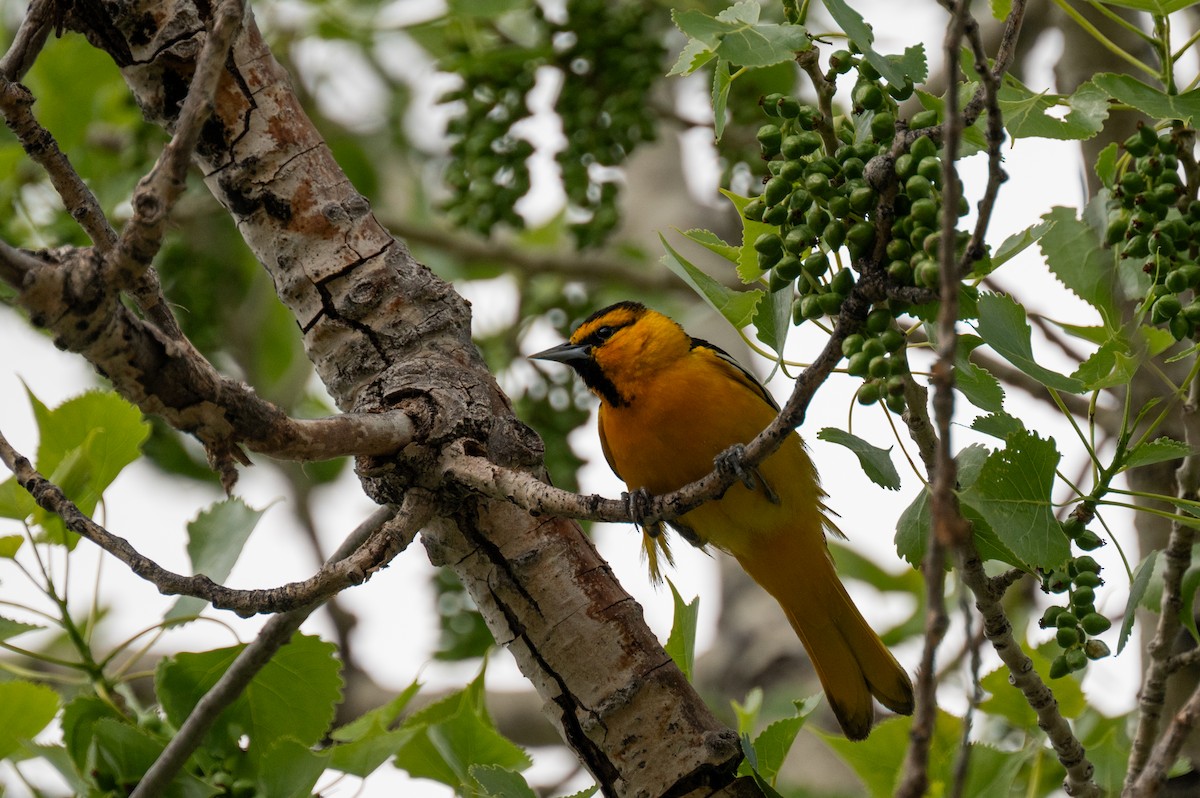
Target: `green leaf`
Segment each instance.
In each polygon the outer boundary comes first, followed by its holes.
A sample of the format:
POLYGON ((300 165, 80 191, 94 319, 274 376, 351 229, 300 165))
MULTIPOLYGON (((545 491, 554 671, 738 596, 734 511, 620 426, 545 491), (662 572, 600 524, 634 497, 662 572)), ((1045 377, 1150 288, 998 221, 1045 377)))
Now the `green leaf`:
POLYGON ((998 413, 1003 411, 1004 391, 996 377, 985 369, 970 361, 970 353, 982 343, 982 339, 971 335, 961 335, 958 340, 954 370, 955 387, 975 406, 990 413, 998 413))
POLYGON ((660 240, 668 254, 663 256, 662 261, 670 270, 680 276, 698 295, 704 299, 737 329, 741 329, 752 321, 758 303, 765 291, 758 289, 747 291, 735 291, 714 280, 675 251, 660 233, 660 240))
POLYGON ((1115 184, 1117 172, 1117 165, 1120 154, 1117 142, 1111 142, 1100 151, 1095 164, 1094 170, 1102 185, 1111 190, 1115 184))
POLYGON ((0 517, 23 521, 27 519, 38 511, 38 506, 30 494, 22 487, 18 483, 15 477, 11 477, 0 484, 0 517))
POLYGON ((332 756, 326 751, 312 751, 310 746, 286 736, 272 740, 270 746, 262 756, 256 768, 258 791, 259 798, 291 798, 310 795, 313 787, 321 776, 332 756))
POLYGON ((839 26, 862 52, 870 64, 892 85, 900 86, 905 84, 906 79, 910 79, 917 84, 923 83, 927 75, 927 66, 923 44, 907 48, 902 57, 884 57, 872 48, 874 37, 872 29, 864 20, 860 14, 843 0, 824 0, 825 7, 839 26))
POLYGON ((526 769, 530 763, 527 753, 496 731, 484 705, 484 672, 482 668, 478 677, 462 690, 452 694, 410 716, 401 728, 415 730, 413 738, 396 753, 395 765, 415 777, 433 779, 461 791, 477 787, 469 772, 474 765, 493 766, 509 769, 526 769))
POLYGON ((519 772, 493 765, 473 765, 470 769, 470 775, 481 788, 486 798, 537 798, 537 795, 519 772))
POLYGON ((334 730, 330 736, 335 741, 329 767, 364 778, 373 772, 408 743, 420 730, 412 728, 391 729, 420 687, 419 682, 414 682, 394 699, 387 704, 369 711, 353 721, 334 730))
POLYGON ((771 783, 775 783, 776 777, 800 730, 809 716, 820 703, 820 696, 814 696, 801 701, 794 702, 796 712, 794 716, 782 719, 771 724, 754 739, 753 746, 757 760, 755 771, 771 783))
POLYGON ((1012 433, 1026 430, 1023 422, 1005 412, 999 412, 984 416, 978 417, 972 421, 971 428, 976 431, 1002 439, 1006 439, 1012 433))
POLYGON ((973 273, 978 275, 989 273, 1007 262, 1033 244, 1040 240, 1049 230, 1054 223, 1048 221, 1043 221, 1007 237, 990 257, 987 270, 982 272, 977 268, 973 273))
POLYGON ((99 720, 107 718, 122 720, 121 716, 112 706, 95 696, 83 695, 72 700, 64 708, 61 720, 64 746, 78 770, 85 771, 93 742, 95 738, 94 727, 99 720))
POLYGON ((1195 89, 1176 95, 1171 95, 1150 86, 1130 76, 1112 73, 1103 73, 1093 76, 1092 82, 1115 99, 1140 111, 1155 120, 1176 119, 1182 120, 1186 125, 1191 125, 1193 118, 1200 114, 1200 90, 1195 89))
POLYGON ((1129 583, 1129 597, 1126 601, 1126 610, 1121 621, 1121 632, 1117 636, 1117 654, 1119 654, 1129 640, 1129 632, 1133 632, 1133 623, 1138 613, 1138 608, 1146 597, 1146 588, 1150 587, 1151 578, 1154 574, 1154 566, 1158 559, 1158 550, 1148 553, 1133 575, 1133 581, 1129 583))
MULTIPOLYGON (((208 736, 211 746, 225 751, 230 746, 238 747, 238 741, 243 734, 251 738, 248 751, 259 760, 273 740, 287 736, 305 745, 316 744, 328 729, 341 694, 342 682, 335 646, 312 636, 297 634, 255 676, 239 698, 219 716, 208 736)), ((159 662, 155 678, 155 689, 168 720, 178 729, 196 704, 213 686, 245 647, 240 645, 197 653, 180 653, 159 662)))
MULTIPOLYGON (((765 23, 758 23, 759 4, 743 0, 714 18, 696 9, 673 11, 672 18, 676 26, 691 39, 699 42, 721 59, 742 67, 765 67, 794 60, 796 52, 809 49, 811 44, 807 31, 800 25, 765 23)), ((699 51, 694 47, 688 63, 694 62, 699 51)), ((684 62, 682 54, 676 68, 684 62)))
POLYGON ((915 567, 920 567, 928 548, 928 535, 932 526, 931 499, 929 488, 923 487, 898 518, 894 540, 898 555, 915 567))
POLYGON ((1108 93, 1090 82, 1084 84, 1068 97, 1033 92, 1009 74, 999 92, 999 102, 1006 128, 1013 138, 1036 137, 1063 140, 1085 140, 1095 136, 1101 130, 1108 115, 1108 93), (1061 120, 1047 113, 1047 109, 1059 107, 1064 104, 1071 110, 1061 120))
POLYGON ((15 680, 0 682, 0 760, 17 751, 23 741, 31 740, 51 722, 58 710, 59 696, 55 691, 45 686, 26 681, 15 680))
MULTIPOLYGON (((37 455, 37 469, 58 485, 85 515, 91 515, 104 491, 124 468, 140 456, 140 447, 149 434, 149 425, 138 410, 115 393, 94 390, 68 400, 51 411, 27 389, 27 393, 38 425, 40 440, 37 455)), ((38 524, 46 530, 49 540, 73 547, 78 538, 72 534, 68 535, 60 518, 38 508, 36 515, 38 524)))
POLYGON ((990 8, 994 19, 998 20, 1002 20, 1006 19, 1012 8, 1012 0, 990 0, 990 8))
POLYGON ((791 287, 785 289, 768 293, 760 299, 753 321, 757 339, 777 353, 777 360, 782 361, 785 343, 791 326, 791 309, 793 294, 791 287))
POLYGON ((1133 353, 1128 344, 1114 337, 1103 344, 1094 352, 1070 375, 1084 384, 1087 391, 1092 391, 1128 385, 1141 364, 1142 359, 1133 353))
MULTIPOLYGON (((873 798, 891 798, 904 770, 903 763, 912 723, 911 717, 896 717, 887 719, 875 726, 868 738, 861 741, 850 741, 840 735, 817 732, 817 736, 855 772, 873 798)), ((933 738, 930 742, 928 769, 931 785, 947 784, 957 753, 962 721, 940 709, 935 722, 933 738)), ((930 789, 933 795, 943 794, 943 789, 930 789)))
POLYGON ((751 198, 740 196, 722 188, 719 192, 733 203, 738 212, 742 225, 742 243, 738 251, 737 257, 732 259, 738 264, 737 275, 745 285, 757 281, 763 273, 758 264, 757 253, 753 245, 759 236, 768 232, 779 232, 779 227, 745 218, 744 210, 751 198))
POLYGON ((675 64, 667 74, 671 76, 689 75, 702 67, 717 56, 712 49, 699 40, 690 38, 683 47, 675 64))
MULTIPOLYGON (((188 524, 188 552, 194 573, 206 575, 215 582, 221 583, 228 577, 245 544, 265 510, 252 509, 236 496, 211 505, 188 524)), ((178 599, 163 619, 169 621, 197 616, 209 603, 197 597, 185 596, 178 599)))
POLYGON ((1180 584, 1181 605, 1178 613, 1180 622, 1183 626, 1192 635, 1193 641, 1200 642, 1200 637, 1193 611, 1197 589, 1200 588, 1200 568, 1194 565, 1185 572, 1180 584))
POLYGON ((1084 221, 1076 217, 1074 209, 1057 206, 1041 218, 1052 225, 1040 239, 1040 247, 1050 270, 1068 289, 1098 310, 1109 328, 1120 325, 1120 317, 1116 300, 1116 277, 1112 253, 1100 247, 1099 234, 1084 221))
POLYGON ((1023 562, 1045 569, 1059 567, 1070 555, 1070 543, 1053 514, 1051 492, 1060 455, 1056 450, 1053 438, 1043 439, 1031 432, 1020 432, 1009 435, 1006 448, 994 451, 989 455, 976 481, 962 498, 977 509, 997 535, 1000 542, 1023 562))
POLYGON ((1196 449, 1182 442, 1166 437, 1160 437, 1155 440, 1143 443, 1136 446, 1128 452, 1122 466, 1122 470, 1130 469, 1161 462, 1171 461, 1199 453, 1196 449))
POLYGON ((978 298, 978 332, 988 345, 1013 365, 1047 387, 1074 393, 1083 392, 1084 386, 1080 381, 1047 369, 1038 363, 1032 351, 1031 332, 1024 308, 1006 295, 985 293, 978 298))
POLYGON ((1105 5, 1109 5, 1134 9, 1154 14, 1167 15, 1196 5, 1200 0, 1101 0, 1105 5))
POLYGON ((0 536, 0 559, 13 559, 24 542, 25 538, 19 535, 8 535, 6 536, 0 536))
POLYGON ((712 95, 712 102, 714 118, 714 138, 717 143, 721 141, 727 120, 727 105, 733 79, 728 62, 718 58, 714 71, 712 95))
POLYGON ((695 643, 699 608, 699 596, 685 603, 673 583, 668 579, 668 584, 672 593, 674 606, 673 623, 667 642, 664 648, 688 681, 692 680, 694 669, 695 643))
POLYGON ((876 484, 890 490, 899 490, 901 486, 900 477, 890 457, 891 448, 885 449, 879 448, 856 436, 836 428, 827 427, 820 430, 817 434, 818 439, 843 446, 849 449, 856 455, 865 474, 876 484))
POLYGON ((0 641, 7 640, 27 632, 46 628, 40 625, 21 622, 0 616, 0 641))
POLYGON ((747 736, 752 732, 757 723, 759 715, 762 709, 763 697, 763 691, 758 687, 754 687, 748 692, 744 704, 734 700, 730 702, 737 721, 736 729, 740 735, 747 736))
POLYGON ((692 229, 681 232, 685 237, 703 246, 733 263, 738 263, 741 252, 740 248, 729 244, 714 233, 704 229, 692 229))

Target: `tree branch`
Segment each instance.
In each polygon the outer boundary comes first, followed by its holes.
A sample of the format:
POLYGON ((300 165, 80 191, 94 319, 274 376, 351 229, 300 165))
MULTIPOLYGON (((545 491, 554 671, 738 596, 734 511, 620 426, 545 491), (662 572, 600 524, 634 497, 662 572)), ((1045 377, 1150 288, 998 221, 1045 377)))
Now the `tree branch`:
MULTIPOLYGON (((201 744, 204 737, 222 711, 237 699, 256 675, 320 605, 321 599, 272 617, 254 640, 243 650, 216 683, 200 700, 131 794, 131 798, 152 798, 166 793, 167 788, 192 754, 201 744)), ((423 493, 412 492, 398 509, 380 508, 353 531, 325 564, 331 566, 351 556, 372 538, 382 533, 392 539, 392 547, 398 552, 403 551, 430 517, 432 505, 423 493)))
MULTIPOLYGON (((1170 751, 1163 746, 1174 747, 1176 753, 1184 735, 1171 728, 1152 752, 1160 726, 1166 692, 1166 682, 1172 670, 1171 646, 1181 626, 1179 617, 1183 605, 1182 584, 1184 575, 1190 566, 1195 532, 1190 526, 1173 521, 1164 557, 1163 591, 1157 629, 1147 648, 1148 659, 1139 696, 1137 729, 1134 736, 1124 787, 1126 792, 1137 795, 1153 795, 1151 787, 1166 778, 1166 771, 1174 762, 1174 754, 1163 767, 1162 761, 1170 751)), ((1186 443, 1194 449, 1200 444, 1200 380, 1193 379, 1182 415, 1186 443)), ((1176 472, 1178 496, 1195 501, 1200 495, 1200 456, 1193 455, 1185 458, 1176 472)))
POLYGON ((84 513, 54 484, 37 472, 27 458, 15 451, 0 432, 0 460, 13 472, 20 486, 28 492, 41 507, 60 516, 68 529, 95 544, 128 566, 134 574, 152 583, 165 595, 187 595, 203 599, 218 609, 230 610, 243 617, 261 613, 283 612, 324 600, 348 587, 363 583, 392 560, 400 551, 385 530, 369 539, 351 554, 321 568, 310 578, 275 588, 240 590, 219 585, 204 575, 185 576, 166 570, 136 550, 127 540, 111 533, 84 513))
POLYGON ((8 50, 0 61, 0 79, 12 82, 19 82, 26 74, 41 51, 52 29, 56 14, 54 0, 32 0, 8 50))

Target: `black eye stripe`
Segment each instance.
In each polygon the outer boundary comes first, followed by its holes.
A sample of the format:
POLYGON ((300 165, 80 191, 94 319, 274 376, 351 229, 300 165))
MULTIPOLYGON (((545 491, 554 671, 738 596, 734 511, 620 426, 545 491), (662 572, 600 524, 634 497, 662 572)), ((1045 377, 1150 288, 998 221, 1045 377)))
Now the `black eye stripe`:
POLYGON ((617 326, 605 325, 600 327, 590 333, 582 342, 590 345, 597 346, 606 342, 619 330, 629 325, 627 324, 622 324, 617 326))

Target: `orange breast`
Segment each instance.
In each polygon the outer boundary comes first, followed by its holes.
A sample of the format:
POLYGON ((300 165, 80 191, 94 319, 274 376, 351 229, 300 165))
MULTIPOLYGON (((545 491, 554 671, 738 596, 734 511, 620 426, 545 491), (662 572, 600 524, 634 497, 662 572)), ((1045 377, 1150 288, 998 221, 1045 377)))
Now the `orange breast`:
MULTIPOLYGON (((658 373, 622 407, 601 406, 600 425, 612 466, 631 489, 644 488, 655 495, 672 491, 711 472, 715 457, 736 443, 748 443, 774 419, 775 411, 752 387, 734 378, 709 355, 704 362, 685 358, 658 373)), ((798 526, 822 539, 821 494, 814 469, 798 435, 794 434, 758 469, 781 500, 778 504, 770 502, 762 490, 751 491, 738 482, 725 495, 679 518, 703 540, 737 555, 762 536, 785 532, 798 533, 798 526)))

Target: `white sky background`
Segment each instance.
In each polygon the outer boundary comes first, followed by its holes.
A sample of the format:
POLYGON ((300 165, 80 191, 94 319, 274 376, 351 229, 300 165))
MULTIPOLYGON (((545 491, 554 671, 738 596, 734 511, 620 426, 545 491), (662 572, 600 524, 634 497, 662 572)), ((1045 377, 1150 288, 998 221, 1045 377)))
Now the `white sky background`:
MULTIPOLYGON (((364 586, 343 593, 342 601, 361 618, 355 638, 363 667, 398 690, 418 676, 432 688, 459 686, 475 674, 475 666, 432 663, 427 659, 437 640, 437 620, 428 586, 429 564, 418 544, 364 586)), ((816 440, 815 431, 827 426, 844 427, 858 380, 837 375, 818 393, 803 431, 851 544, 895 570, 903 568, 892 547, 895 520, 921 487, 897 449, 892 450, 905 487, 895 494, 870 484, 847 449, 816 440)), ((163 477, 141 462, 129 468, 109 490, 100 521, 166 567, 187 573, 184 526, 204 507, 221 497, 217 490, 163 477)), ((0 314, 0 424, 14 447, 32 457, 36 449, 36 433, 22 382, 51 407, 96 383, 89 367, 77 355, 60 352, 13 314, 0 314)), ((1075 143, 1023 140, 1006 146, 1008 181, 1002 189, 991 230, 993 247, 1007 235, 1031 225, 1054 205, 1080 206, 1084 200, 1079 152, 1075 143)), ((269 586, 309 576, 314 566, 281 499, 287 493, 267 469, 243 469, 236 493, 256 508, 272 504, 227 583, 241 587, 269 586)), ((599 525, 594 538, 623 585, 643 604, 649 624, 664 641, 671 624, 671 594, 651 587, 639 555, 638 538, 628 526, 599 525)), ((1063 289, 1047 272, 1035 247, 999 272, 997 283, 1014 289, 1027 306, 1062 322, 1095 323, 1094 311, 1063 289)), ((110 559, 100 569, 111 616, 104 627, 123 634, 154 623, 172 601, 110 559)), ((344 53, 310 42, 298 55, 312 60, 315 73, 333 80, 324 113, 339 119, 354 115, 372 125, 371 80, 338 80, 359 72, 344 53), (359 93, 346 85, 368 87, 359 93)), ((940 59, 942 9, 931 2, 902 4, 903 23, 886 17, 893 3, 862 3, 880 36, 878 48, 895 53, 917 38, 907 32, 924 30, 933 70, 940 59)), ((715 645, 716 569, 711 558, 682 546, 671 578, 686 598, 702 594, 699 648, 715 645)), ((317 524, 329 549, 373 509, 350 472, 316 502, 317 524)), ((1139 663, 1132 649, 1123 656, 1090 666, 1084 681, 1090 698, 1107 713, 1129 710, 1139 663)), ((1062 470, 1074 478, 1082 459, 1070 428, 1047 405, 1010 390, 1006 406, 1031 428, 1053 435, 1065 455, 1062 470)), ((318 785, 326 796, 448 796, 449 788, 395 773, 373 775, 364 791, 349 777, 329 787, 328 776, 318 785)), ((511 283, 503 279, 459 288, 474 302, 477 328, 512 323, 511 283)), ((624 487, 606 468, 591 427, 572 437, 572 444, 592 462, 581 473, 582 490, 614 496, 624 487)), ((228 628, 203 621, 167 635, 157 650, 201 650, 235 642, 228 628)), ((1098 552, 1109 584, 1100 592, 1101 611, 1116 613, 1125 605, 1125 581, 1113 545, 1098 552)), ((86 606, 100 558, 85 542, 73 556, 73 594, 79 608, 86 606)), ((879 408, 854 407, 853 432, 882 447, 895 443, 879 408)), ((851 589, 868 619, 881 626, 901 619, 905 610, 887 607, 869 588, 852 583, 851 589)), ((1050 36, 1035 51, 1037 68, 1029 81, 1035 89, 1053 89, 1051 67, 1061 46, 1050 36)), ((526 684, 506 652, 491 656, 488 686, 517 688, 526 684)), ((36 602, 36 595, 11 568, 0 569, 0 598, 36 602)), ((807 361, 822 344, 811 324, 792 336, 788 356, 807 361)), ((961 165, 969 197, 977 200, 986 176, 983 155, 961 165)), ((533 779, 550 780, 568 771, 569 762, 557 760, 535 764, 533 779)), ((1075 367, 1035 338, 1035 348, 1048 365, 1068 372, 1075 367)), ((221 615, 245 642, 262 622, 221 615)), ((26 793, 6 765, 0 768, 0 784, 16 797, 26 793)), ((996 442, 958 427, 956 449, 978 440, 992 447, 996 442)), ((433 0, 394 3, 399 15, 435 7, 433 0)), ((329 624, 319 612, 304 629, 331 638, 329 624)), ((530 335, 528 352, 556 343, 544 330, 530 335)), ((905 665, 914 669, 920 652, 914 645, 896 652, 905 665)), ((778 377, 769 385, 780 399, 791 391, 790 381, 778 377)), ((1129 518, 1106 514, 1114 529, 1129 530, 1129 518)), ((974 410, 959 399, 962 425, 968 424, 974 410)), ((541 204, 552 210, 555 193, 545 192, 541 204)), ((960 710, 951 694, 945 702, 952 711, 960 710)), ((1115 629, 1104 637, 1115 651, 1115 629)), ((282 4, 271 7, 276 13, 297 8, 282 4)), ((17 531, 0 525, 0 535, 17 531)))

